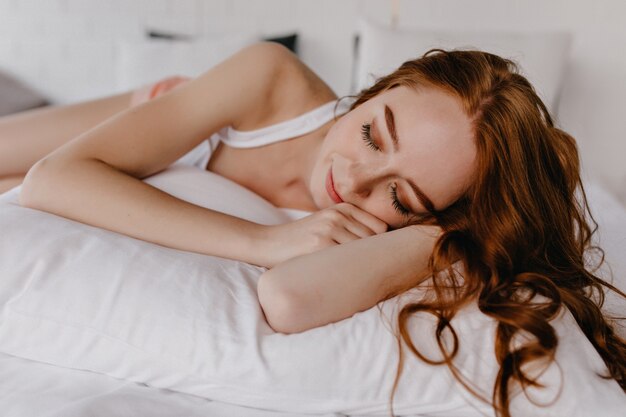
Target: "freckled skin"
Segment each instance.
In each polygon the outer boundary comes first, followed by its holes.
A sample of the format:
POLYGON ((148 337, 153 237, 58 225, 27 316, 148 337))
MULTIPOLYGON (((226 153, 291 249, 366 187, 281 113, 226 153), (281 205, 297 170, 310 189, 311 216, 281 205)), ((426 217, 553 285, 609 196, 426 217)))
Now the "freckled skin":
POLYGON ((403 205, 419 213, 427 212, 413 192, 406 179, 411 179, 430 199, 438 210, 451 204, 467 189, 474 167, 476 153, 470 119, 464 112, 458 99, 438 89, 431 87, 422 87, 418 90, 402 86, 383 92, 340 118, 331 128, 324 139, 314 163, 310 178, 309 189, 315 203, 321 209, 334 205, 325 188, 326 175, 331 167, 336 190, 344 201, 352 204, 370 213, 391 225, 401 225, 404 217, 396 212, 392 204, 391 189, 395 184, 399 198, 403 205), (395 153, 385 120, 385 104, 393 111, 400 150, 395 153), (382 151, 372 150, 362 138, 362 127, 363 123, 370 123, 372 138, 382 151))

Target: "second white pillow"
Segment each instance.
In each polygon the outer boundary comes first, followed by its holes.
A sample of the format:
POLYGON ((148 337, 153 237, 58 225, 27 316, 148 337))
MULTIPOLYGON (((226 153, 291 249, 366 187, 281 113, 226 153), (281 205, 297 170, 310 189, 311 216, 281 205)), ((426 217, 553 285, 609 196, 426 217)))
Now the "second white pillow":
POLYGON ((391 72, 406 60, 417 58, 432 48, 444 48, 479 49, 515 60, 521 67, 523 74, 527 76, 552 113, 556 111, 561 84, 571 42, 571 35, 563 32, 541 33, 489 32, 472 32, 407 29, 393 29, 362 20, 359 24, 359 43, 356 53, 357 57, 353 77, 353 90, 358 91, 372 84, 375 79, 391 72))
POLYGON ((256 42, 260 39, 259 34, 253 32, 249 33, 238 33, 213 37, 209 39, 200 39, 189 41, 152 40, 130 41, 121 41, 116 44, 118 56, 116 68, 117 91, 125 91, 174 75, 182 75, 192 77, 196 77, 241 49, 256 42))

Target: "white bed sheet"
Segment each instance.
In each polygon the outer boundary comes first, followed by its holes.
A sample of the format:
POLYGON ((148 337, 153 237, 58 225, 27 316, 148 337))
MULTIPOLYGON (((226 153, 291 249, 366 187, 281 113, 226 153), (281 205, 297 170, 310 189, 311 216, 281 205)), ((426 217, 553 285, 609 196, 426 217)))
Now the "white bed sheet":
MULTIPOLYGON (((20 358, 0 353, 0 414, 4 417, 136 417, 140 416, 161 417, 223 417, 227 416, 248 417, 311 417, 311 414, 299 414, 275 412, 232 405, 166 390, 154 388, 128 381, 120 380, 97 373, 64 368, 20 358)), ((318 414, 319 417, 341 417, 343 414, 318 414)))
MULTIPOLYGON (((0 408, 2 417, 138 417, 143 416, 160 417, 347 417, 339 413, 315 414, 299 414, 278 412, 240 406, 210 400, 194 396, 117 379, 102 374, 60 367, 0 353, 0 408)), ((464 417, 468 413, 464 408, 452 413, 446 413, 446 417, 464 417)), ((442 417, 438 412, 404 417, 442 417)))

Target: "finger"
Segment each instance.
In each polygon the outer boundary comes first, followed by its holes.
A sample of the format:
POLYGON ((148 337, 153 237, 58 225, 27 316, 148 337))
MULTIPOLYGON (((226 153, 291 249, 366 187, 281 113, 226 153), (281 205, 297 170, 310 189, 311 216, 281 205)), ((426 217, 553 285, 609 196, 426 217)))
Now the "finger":
POLYGON ((192 79, 188 77, 176 76, 168 80, 168 88, 175 88, 191 80, 192 79))
POLYGON ((178 78, 174 78, 167 80, 165 87, 165 91, 168 91, 177 87, 186 82, 188 81, 183 79, 179 77, 178 78))
POLYGON ((348 243, 349 242, 360 239, 361 237, 344 228, 339 228, 333 233, 332 240, 338 244, 348 243))
POLYGON ((163 94, 189 81, 189 79, 178 76, 173 76, 161 80, 155 84, 154 84, 150 93, 150 98, 154 98, 163 94))
POLYGON ((346 230, 359 237, 360 238, 364 238, 370 236, 376 235, 378 233, 366 225, 352 218, 348 218, 344 226, 346 230))
POLYGON ((348 203, 341 203, 328 209, 329 215, 333 214, 339 216, 334 218, 336 222, 337 229, 345 229, 360 238, 371 236, 376 234, 376 231, 372 229, 367 225, 355 219, 350 213, 350 207, 348 207, 348 203))
POLYGON ((335 208, 341 210, 345 214, 362 224, 366 226, 370 229, 376 234, 383 233, 388 230, 388 226, 385 222, 373 215, 366 211, 361 209, 354 205, 347 203, 342 203, 335 206, 335 208))
POLYGON ((143 86, 133 91, 130 102, 130 106, 133 107, 145 102, 151 98, 149 96, 152 86, 143 86))
POLYGON ((152 86, 152 87, 149 94, 149 98, 152 99, 160 95, 163 90, 165 86, 165 81, 160 81, 156 83, 152 86))

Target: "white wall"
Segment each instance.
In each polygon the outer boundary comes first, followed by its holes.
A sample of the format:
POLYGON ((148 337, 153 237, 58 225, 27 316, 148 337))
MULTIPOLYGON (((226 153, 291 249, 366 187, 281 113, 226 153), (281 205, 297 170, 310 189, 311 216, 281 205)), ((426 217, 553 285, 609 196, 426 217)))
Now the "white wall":
MULTIPOLYGON (((118 39, 140 39, 146 27, 174 30, 197 35, 208 35, 221 32, 258 30, 268 35, 297 31, 300 35, 301 57, 341 95, 349 91, 352 61, 352 40, 358 16, 365 16, 385 24, 390 21, 391 0, 0 0, 0 69, 11 72, 61 103, 107 94, 113 92, 115 54, 114 41, 118 39)), ((626 138, 621 123, 626 116, 626 0, 399 0, 399 26, 444 29, 490 30, 537 30, 564 29, 574 32, 573 47, 557 117, 560 125, 578 139, 586 173, 600 179, 626 203, 626 165, 621 161, 626 153, 626 138)))

